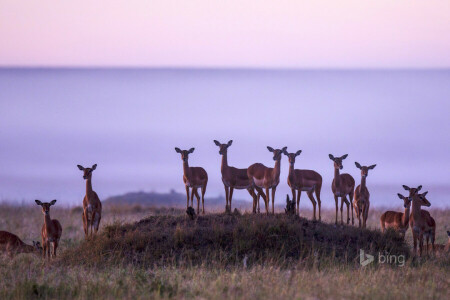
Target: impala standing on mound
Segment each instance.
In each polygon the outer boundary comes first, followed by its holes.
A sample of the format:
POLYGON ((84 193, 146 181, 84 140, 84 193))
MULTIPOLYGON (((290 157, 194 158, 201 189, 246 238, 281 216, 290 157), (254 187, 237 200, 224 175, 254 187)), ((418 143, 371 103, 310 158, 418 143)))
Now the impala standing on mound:
POLYGON ((385 211, 380 218, 381 227, 383 234, 387 228, 391 228, 401 233, 404 237, 409 227, 410 210, 411 206, 411 201, 409 198, 402 195, 398 193, 398 197, 404 202, 404 209, 405 207, 404 213, 400 212, 390 211, 385 211))
MULTIPOLYGON (((430 214, 428 211, 421 209, 421 214, 426 221, 427 225, 428 225, 429 229, 424 231, 424 236, 426 240, 426 255, 427 253, 428 255, 430 247, 432 252, 436 251, 435 250, 435 243, 436 227, 436 223, 434 219, 430 214), (431 237, 431 245, 429 244, 430 240, 431 237)), ((426 196, 428 192, 424 192, 424 193, 418 195, 423 198, 424 202, 430 203, 426 197, 426 196)))
POLYGON ((404 185, 404 189, 410 192, 409 198, 412 199, 412 210, 410 218, 410 225, 412 232, 413 236, 414 252, 415 256, 417 253, 417 241, 419 241, 419 255, 422 256, 423 248, 423 237, 426 232, 432 232, 432 227, 431 220, 427 218, 427 212, 421 209, 421 206, 431 207, 431 203, 422 195, 418 193, 422 186, 420 186, 417 188, 410 188, 404 185))
POLYGON ((232 139, 226 144, 222 144, 216 140, 213 141, 219 148, 219 154, 222 155, 221 171, 222 175, 222 180, 225 188, 226 200, 226 211, 231 211, 231 206, 233 193, 234 189, 247 189, 253 200, 254 197, 254 190, 250 181, 247 175, 247 169, 240 169, 233 167, 229 166, 227 160, 227 149, 232 145, 232 139))
MULTIPOLYGON (((334 178, 332 184, 332 191, 334 195, 335 202, 336 208, 336 215, 335 224, 337 224, 338 212, 338 197, 341 197, 341 209, 340 207, 341 215, 341 224, 343 224, 343 203, 345 202, 347 206, 347 224, 349 224, 350 219, 349 214, 351 203, 350 203, 353 199, 355 181, 352 176, 346 173, 341 175, 339 170, 343 169, 342 161, 349 155, 347 153, 341 157, 335 157, 331 154, 329 154, 329 158, 334 162, 334 178), (349 194, 350 202, 345 198, 349 194)), ((353 213, 353 208, 352 211, 352 224, 354 224, 353 213)))
POLYGON ((370 194, 366 186, 366 179, 368 175, 368 171, 374 169, 377 165, 372 165, 368 167, 366 166, 362 166, 357 162, 355 162, 356 167, 361 170, 361 184, 355 189, 353 205, 355 210, 356 216, 358 217, 359 225, 361 229, 361 216, 363 220, 362 228, 366 228, 366 221, 367 221, 370 204, 370 194))
POLYGON ((302 151, 300 150, 295 153, 288 153, 286 150, 282 152, 288 157, 289 163, 289 173, 287 182, 292 191, 292 195, 294 203, 296 198, 296 190, 297 192, 297 214, 300 215, 299 208, 301 193, 302 191, 306 191, 309 198, 313 205, 314 215, 312 220, 316 220, 316 202, 313 196, 313 192, 315 192, 317 198, 317 202, 319 207, 319 220, 321 220, 321 203, 320 194, 322 183, 322 178, 320 174, 312 170, 306 170, 294 169, 296 155, 297 157, 302 151))
MULTIPOLYGON (((269 168, 260 163, 256 163, 252 165, 248 168, 247 174, 253 186, 260 189, 264 188, 266 192, 265 194, 266 198, 265 201, 266 213, 269 214, 269 205, 270 199, 269 192, 272 188, 272 212, 274 215, 274 204, 276 188, 279 183, 280 169, 280 163, 283 151, 286 151, 287 147, 283 147, 282 149, 274 149, 268 146, 267 149, 274 154, 273 159, 275 162, 274 168, 269 168)), ((257 200, 254 193, 254 207, 257 200)))
POLYGON ((58 245, 60 239, 62 234, 62 229, 61 225, 59 221, 55 219, 52 220, 50 217, 50 207, 56 203, 56 200, 53 200, 49 203, 45 202, 45 204, 38 200, 35 200, 36 204, 42 207, 42 211, 44 215, 44 223, 41 231, 43 250, 43 258, 45 258, 47 254, 49 261, 51 256, 56 257, 56 252, 58 245), (53 250, 51 253, 50 247, 52 243, 53 250))
POLYGON ((85 168, 81 165, 77 165, 79 170, 83 171, 83 177, 86 181, 86 194, 83 200, 83 212, 82 216, 85 235, 86 240, 89 236, 89 229, 90 227, 91 237, 93 237, 94 229, 97 234, 101 218, 102 210, 102 205, 97 193, 93 191, 92 184, 92 173, 96 168, 98 164, 94 164, 91 168, 85 168))
POLYGON ((25 244, 19 237, 9 232, 5 231, 0 231, 0 251, 7 253, 11 257, 16 254, 23 253, 27 253, 42 254, 42 248, 39 242, 33 241, 33 246, 25 244))
POLYGON ((207 173, 203 168, 199 167, 189 167, 188 160, 189 154, 194 152, 195 148, 191 148, 190 150, 181 150, 176 147, 175 150, 176 152, 181 154, 181 156, 183 163, 183 181, 185 185, 186 189, 187 197, 187 209, 189 206, 189 188, 192 188, 191 199, 191 206, 193 206, 193 197, 195 193, 197 200, 197 215, 199 213, 200 198, 197 189, 201 187, 202 199, 202 213, 205 214, 204 201, 204 195, 206 191, 207 181, 208 183, 208 177, 207 173))

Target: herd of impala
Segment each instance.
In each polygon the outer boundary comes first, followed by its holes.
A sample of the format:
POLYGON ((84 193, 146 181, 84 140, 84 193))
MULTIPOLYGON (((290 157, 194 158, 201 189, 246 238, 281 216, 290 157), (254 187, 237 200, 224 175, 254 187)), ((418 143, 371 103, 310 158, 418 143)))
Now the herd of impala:
MULTIPOLYGON (((301 154, 301 150, 294 153, 287 152, 287 146, 280 149, 266 148, 273 153, 274 168, 267 167, 260 163, 251 164, 247 169, 239 169, 228 165, 227 155, 228 149, 232 144, 232 139, 226 145, 214 140, 215 144, 219 147, 219 153, 222 157, 221 170, 226 198, 226 212, 231 211, 232 199, 234 189, 246 189, 253 198, 253 213, 259 212, 260 196, 264 201, 266 213, 269 214, 270 197, 272 201, 272 214, 274 214, 275 193, 280 180, 280 167, 282 155, 287 155, 289 163, 289 173, 287 182, 292 192, 293 211, 300 215, 299 208, 301 192, 305 191, 313 206, 313 220, 316 221, 316 208, 318 204, 318 217, 321 221, 321 200, 320 195, 322 184, 322 176, 314 170, 294 169, 296 157, 301 154)), ((404 236, 410 225, 412 230, 414 250, 417 254, 417 243, 419 243, 419 255, 422 255, 424 236, 427 244, 426 251, 439 252, 450 252, 450 232, 447 232, 449 239, 447 245, 435 245, 436 223, 428 211, 420 209, 424 206, 429 207, 430 203, 426 198, 426 193, 419 193, 422 187, 412 188, 404 185, 403 188, 409 192, 408 197, 397 194, 404 204, 405 212, 386 211, 380 218, 381 226, 383 233, 388 227, 398 231, 404 236)), ((343 160, 347 158, 347 154, 337 158, 329 153, 329 158, 333 161, 334 173, 332 187, 336 208, 335 224, 338 223, 338 202, 340 196, 341 225, 344 225, 343 214, 343 207, 345 202, 347 209, 347 216, 346 223, 350 224, 350 209, 352 225, 354 225, 354 211, 358 219, 359 227, 365 228, 370 206, 370 194, 366 184, 366 180, 369 170, 375 169, 376 165, 362 166, 356 161, 355 166, 361 170, 361 183, 355 188, 355 179, 349 174, 340 172, 343 168, 343 160)), ((50 208, 57 201, 45 202, 35 200, 36 204, 42 207, 42 211, 44 215, 44 223, 41 230, 42 244, 33 241, 33 246, 25 244, 17 235, 4 231, 0 231, 0 250, 11 255, 18 253, 42 253, 44 258, 56 257, 56 252, 62 233, 62 226, 58 220, 50 218, 50 208)), ((194 194, 197 200, 197 214, 200 214, 200 196, 198 191, 199 187, 201 191, 202 213, 205 214, 204 198, 208 181, 208 174, 202 167, 190 167, 188 162, 189 154, 193 153, 195 149, 183 150, 175 148, 176 152, 181 154, 183 165, 183 179, 186 189, 188 210, 192 211, 194 194)), ((94 164, 90 169, 77 164, 78 169, 83 171, 83 177, 86 181, 86 193, 83 200, 83 207, 82 220, 86 239, 97 233, 99 228, 102 212, 102 205, 98 196, 92 187, 92 174, 98 164, 94 164)))

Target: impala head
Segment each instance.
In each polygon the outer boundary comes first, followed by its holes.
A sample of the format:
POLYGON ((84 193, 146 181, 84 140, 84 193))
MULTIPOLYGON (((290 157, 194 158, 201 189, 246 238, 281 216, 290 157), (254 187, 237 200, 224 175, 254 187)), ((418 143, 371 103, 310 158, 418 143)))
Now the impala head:
POLYGON ((329 158, 334 161, 334 168, 342 170, 343 168, 342 161, 347 158, 348 154, 346 154, 340 157, 335 157, 331 154, 329 154, 329 158))
POLYGON ((419 192, 422 188, 422 186, 421 185, 416 188, 411 188, 405 185, 403 185, 403 188, 408 191, 409 191, 409 199, 410 197, 412 201, 412 197, 419 192))
POLYGON ((227 152, 227 148, 231 146, 232 142, 232 140, 231 140, 226 144, 221 144, 219 141, 215 140, 214 139, 214 143, 219 147, 219 154, 222 155, 226 154, 227 152))
POLYGON ((83 179, 91 179, 92 173, 96 168, 97 166, 97 164, 95 164, 90 168, 84 168, 83 166, 79 165, 76 166, 80 169, 79 170, 83 171, 83 179))
POLYGON ((175 150, 176 152, 181 154, 181 160, 182 158, 183 162, 187 162, 188 160, 189 154, 194 152, 195 148, 192 148, 188 150, 182 150, 176 147, 175 146, 175 150))
POLYGON ((374 169, 376 167, 376 163, 375 165, 367 166, 362 166, 357 162, 355 162, 356 167, 360 169, 361 171, 361 176, 365 178, 368 176, 368 171, 374 169))
POLYGON ((273 159, 275 161, 280 161, 283 153, 286 151, 287 147, 283 147, 282 149, 273 149, 272 147, 268 146, 267 145, 267 149, 274 154, 273 159))
POLYGON ((297 152, 293 153, 288 153, 287 150, 284 150, 283 153, 284 154, 288 157, 289 164, 293 166, 295 163, 295 158, 299 155, 301 154, 302 150, 298 150, 297 152))
POLYGON ((55 204, 57 200, 52 200, 49 204, 48 202, 44 202, 44 203, 39 200, 35 200, 36 204, 41 206, 42 207, 42 211, 44 215, 49 215, 50 211, 50 206, 54 205, 55 204))
POLYGON ((33 246, 35 250, 36 251, 40 253, 42 253, 43 249, 43 248, 38 240, 37 242, 35 241, 33 241, 33 246))
POLYGON ((411 204, 411 199, 408 198, 410 197, 406 197, 399 193, 397 194, 400 199, 403 200, 404 204, 404 208, 410 208, 411 204))

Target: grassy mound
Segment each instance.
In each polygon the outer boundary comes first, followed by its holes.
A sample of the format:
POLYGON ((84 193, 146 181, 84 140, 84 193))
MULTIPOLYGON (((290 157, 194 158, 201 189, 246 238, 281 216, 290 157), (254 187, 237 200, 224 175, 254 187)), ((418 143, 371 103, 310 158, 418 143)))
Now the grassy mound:
POLYGON ((113 264, 130 264, 143 266, 162 265, 191 265, 216 264, 221 266, 275 263, 280 266, 287 265, 293 261, 302 261, 318 264, 333 262, 352 264, 359 264, 359 249, 363 249, 367 252, 373 254, 380 252, 409 257, 409 249, 403 239, 394 232, 383 233, 372 230, 361 230, 353 226, 336 227, 331 224, 310 221, 302 218, 281 214, 273 216, 244 214, 211 214, 191 220, 186 216, 151 216, 133 224, 117 224, 105 227, 104 231, 93 240, 82 242, 79 246, 66 250, 59 259, 61 263, 71 265, 104 266, 113 264))

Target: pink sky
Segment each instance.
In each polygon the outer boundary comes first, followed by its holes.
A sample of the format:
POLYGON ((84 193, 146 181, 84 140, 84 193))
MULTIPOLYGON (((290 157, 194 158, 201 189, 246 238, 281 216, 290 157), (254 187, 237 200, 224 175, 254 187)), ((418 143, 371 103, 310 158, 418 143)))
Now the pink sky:
POLYGON ((113 1, 65 1, 43 0, 38 1, 2 0, 0 4, 0 66, 138 66, 161 67, 295 67, 320 68, 334 67, 351 68, 395 68, 450 67, 450 1, 440 0, 415 1, 411 0, 381 0, 371 1, 351 0, 267 1, 257 0, 221 1, 203 0, 175 1, 169 0, 157 1, 143 0, 113 1))

